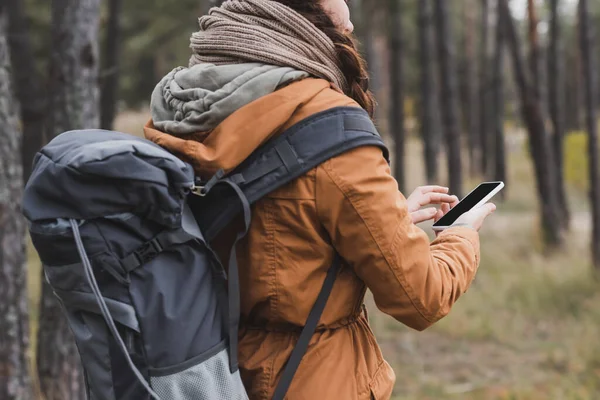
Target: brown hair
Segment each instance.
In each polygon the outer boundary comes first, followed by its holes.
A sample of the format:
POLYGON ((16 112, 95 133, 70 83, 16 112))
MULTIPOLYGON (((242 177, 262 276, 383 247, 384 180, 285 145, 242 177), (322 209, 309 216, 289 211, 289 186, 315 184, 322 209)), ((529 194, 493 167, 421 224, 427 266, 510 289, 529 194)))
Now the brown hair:
POLYGON ((346 78, 349 87, 347 95, 356 101, 373 119, 375 104, 375 100, 373 95, 369 88, 369 80, 366 63, 357 50, 356 42, 351 35, 345 34, 339 30, 320 4, 320 0, 274 0, 291 8, 306 18, 329 37, 334 42, 339 61, 339 67, 346 78))

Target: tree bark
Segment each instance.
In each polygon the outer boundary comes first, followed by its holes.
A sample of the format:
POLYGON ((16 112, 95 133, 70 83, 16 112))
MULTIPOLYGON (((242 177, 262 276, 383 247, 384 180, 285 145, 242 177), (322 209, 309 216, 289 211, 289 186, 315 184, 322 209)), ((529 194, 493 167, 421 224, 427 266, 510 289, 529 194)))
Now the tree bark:
POLYGON ((33 400, 33 394, 28 355, 29 347, 29 324, 27 288, 26 283, 27 271, 26 267, 25 222, 20 211, 20 202, 23 185, 22 165, 20 148, 22 139, 17 108, 11 85, 11 66, 6 34, 7 23, 6 10, 0 4, 0 138, 0 213, 0 398, 8 400, 33 400))
POLYGON ((404 86, 403 79, 404 75, 403 60, 403 38, 402 15, 403 8, 401 2, 404 0, 388 0, 388 9, 390 20, 389 32, 390 72, 390 104, 389 111, 390 131, 395 143, 395 159, 394 174, 399 186, 400 191, 404 192, 406 190, 405 148, 404 110, 404 86))
MULTIPOLYGON (((54 0, 52 4, 53 32, 53 44, 50 72, 50 107, 48 132, 53 136, 72 129, 97 128, 99 124, 98 67, 98 36, 100 5, 100 0, 54 0)), ((40 326, 38 340, 38 368, 41 386, 47 400, 78 400, 84 398, 84 387, 78 353, 70 330, 59 306, 48 285, 44 281, 40 309, 40 326)))
POLYGON ((102 84, 101 91, 101 127, 104 129, 112 130, 114 120, 116 115, 118 100, 118 93, 120 73, 120 58, 121 30, 120 17, 122 6, 122 0, 109 0, 108 6, 109 12, 105 46, 104 53, 104 69, 101 80, 102 84))
POLYGON ((475 46, 474 39, 476 38, 475 25, 475 20, 473 2, 469 0, 463 1, 463 18, 465 25, 463 32, 463 67, 461 68, 463 107, 464 128, 467 133, 469 160, 469 167, 470 175, 474 176, 480 164, 478 124, 477 101, 477 89, 473 78, 476 74, 476 67, 475 46))
POLYGON ((25 183, 30 175, 34 156, 37 152, 47 141, 45 134, 44 122, 46 103, 46 93, 41 83, 42 79, 36 68, 37 63, 33 52, 28 23, 25 13, 23 0, 6 0, 6 9, 8 16, 8 41, 10 48, 12 64, 14 65, 13 74, 16 97, 20 104, 20 115, 23 128, 23 139, 21 148, 23 169, 23 182, 25 183))
POLYGON ((562 52, 560 22, 560 17, 558 9, 558 0, 550 0, 550 44, 548 54, 548 98, 550 114, 553 127, 552 143, 556 169, 556 185, 559 205, 561 213, 561 223, 564 230, 569 228, 570 214, 567 200, 564 175, 563 151, 564 133, 564 125, 563 110, 565 105, 564 101, 563 90, 564 86, 563 81, 562 52))
MULTIPOLYGON (((493 164, 494 166, 493 171, 494 180, 498 181, 502 181, 507 184, 506 162, 504 128, 504 76, 503 72, 505 48, 504 45, 504 22, 501 13, 497 7, 496 12, 496 26, 494 50, 493 73, 493 102, 491 115, 494 115, 494 131, 493 140, 494 150, 493 164)), ((503 190, 500 194, 502 199, 506 199, 507 191, 503 190)))
POLYGON ((592 208, 592 258, 596 273, 600 273, 600 174, 598 138, 597 126, 598 122, 597 115, 597 105, 595 96, 597 67, 595 57, 594 34, 589 15, 589 5, 587 0, 580 0, 578 9, 580 33, 580 46, 584 87, 586 118, 586 124, 589 139, 588 146, 590 189, 590 200, 592 208))
POLYGON ((432 13, 431 0, 418 0, 418 14, 420 73, 420 90, 421 94, 420 119, 421 136, 424 144, 424 155, 427 181, 430 183, 438 182, 439 178, 438 164, 439 144, 438 136, 435 132, 435 113, 434 102, 435 94, 434 87, 435 83, 434 70, 434 64, 432 61, 433 52, 432 29, 432 13))
POLYGON ((462 190, 461 138, 458 117, 459 113, 458 108, 458 97, 456 80, 455 61, 455 53, 448 9, 448 4, 447 0, 435 0, 435 14, 438 52, 439 56, 438 62, 440 78, 440 98, 442 102, 441 108, 443 119, 443 129, 447 146, 449 177, 449 184, 451 192, 461 198, 462 190))
POLYGON ((535 4, 534 0, 528 0, 528 19, 529 59, 533 88, 536 98, 541 102, 542 97, 541 94, 541 74, 540 51, 538 32, 538 22, 535 4))
POLYGON ((562 246, 563 240, 559 219, 560 213, 556 194, 554 172, 551 147, 543 119, 540 105, 533 88, 520 49, 517 32, 508 4, 508 0, 499 0, 500 10, 503 19, 507 43, 511 52, 515 79, 520 94, 522 118, 527 127, 529 135, 529 145, 534 164, 538 197, 541 210, 541 217, 544 243, 551 247, 562 246))
POLYGON ((481 0, 481 26, 480 58, 479 81, 479 89, 480 93, 479 104, 479 138, 478 143, 480 150, 480 161, 481 175, 486 176, 488 169, 488 158, 489 153, 488 149, 489 137, 488 115, 489 107, 489 81, 488 77, 489 71, 488 43, 489 19, 489 0, 481 0))
POLYGON ((435 93, 434 88, 435 82, 434 69, 434 64, 432 60, 434 50, 433 45, 432 29, 433 10, 431 6, 431 0, 421 0, 418 2, 419 12, 419 56, 421 76, 421 137, 423 141, 423 145, 425 162, 425 172, 427 176, 427 181, 431 183, 438 182, 439 178, 438 162, 439 146, 438 136, 435 132, 435 109, 434 105, 435 93))
POLYGON ((582 130, 581 111, 582 106, 581 85, 581 61, 578 46, 568 46, 565 50, 568 64, 565 72, 565 94, 566 98, 565 111, 565 125, 566 131, 582 130))

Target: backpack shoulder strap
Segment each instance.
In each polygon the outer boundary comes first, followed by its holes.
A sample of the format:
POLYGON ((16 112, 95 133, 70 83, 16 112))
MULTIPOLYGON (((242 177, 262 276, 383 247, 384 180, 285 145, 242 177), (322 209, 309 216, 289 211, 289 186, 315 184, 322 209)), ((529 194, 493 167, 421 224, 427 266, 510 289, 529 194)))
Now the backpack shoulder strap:
MULTIPOLYGON (((250 205, 269 193, 299 177, 331 158, 358 147, 365 146, 376 146, 382 149, 384 157, 389 161, 389 152, 368 115, 364 110, 354 107, 337 107, 314 115, 295 125, 257 150, 243 163, 226 177, 222 170, 203 185, 195 189, 194 193, 207 198, 203 203, 200 219, 207 217, 211 220, 198 221, 204 230, 204 235, 209 242, 239 214, 244 214, 245 230, 238 234, 230 252, 228 271, 228 312, 229 328, 230 368, 232 372, 237 369, 237 340, 240 308, 238 267, 235 252, 236 243, 247 233, 250 223, 250 205)), ((274 400, 283 400, 310 342, 327 302, 341 264, 341 258, 336 255, 295 347, 287 362, 280 380, 274 394, 274 400)))
POLYGON ((331 158, 357 147, 372 145, 382 148, 385 157, 389 160, 389 154, 385 145, 372 121, 363 109, 355 107, 337 107, 316 114, 298 123, 255 152, 252 156, 231 174, 230 179, 235 183, 239 185, 251 204, 281 186, 301 176, 331 158))
MULTIPOLYGON (((199 189, 201 194, 208 193, 219 181, 227 180, 239 187, 250 205, 254 203, 269 193, 301 176, 331 158, 358 147, 367 146, 376 146, 382 149, 384 157, 389 161, 389 152, 372 121, 363 109, 356 107, 337 107, 313 115, 293 126, 255 151, 249 158, 227 176, 221 171, 199 189)), ((210 241, 240 213, 241 209, 235 201, 231 202, 223 201, 222 196, 213 196, 221 200, 207 206, 215 209, 202 214, 215 216, 214 220, 201 222, 206 240, 210 241)))

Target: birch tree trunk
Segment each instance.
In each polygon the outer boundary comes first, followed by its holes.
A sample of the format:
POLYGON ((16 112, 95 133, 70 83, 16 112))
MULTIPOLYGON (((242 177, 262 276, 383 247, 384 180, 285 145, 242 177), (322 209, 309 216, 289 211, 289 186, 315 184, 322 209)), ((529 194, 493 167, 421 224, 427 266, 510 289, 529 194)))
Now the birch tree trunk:
POLYGON ((29 329, 28 302, 26 280, 25 222, 21 214, 20 206, 23 184, 21 152, 22 139, 16 102, 11 85, 11 66, 6 34, 7 24, 6 9, 0 4, 0 138, 0 212, 0 399, 13 400, 33 400, 33 395, 28 356, 29 344, 29 329))

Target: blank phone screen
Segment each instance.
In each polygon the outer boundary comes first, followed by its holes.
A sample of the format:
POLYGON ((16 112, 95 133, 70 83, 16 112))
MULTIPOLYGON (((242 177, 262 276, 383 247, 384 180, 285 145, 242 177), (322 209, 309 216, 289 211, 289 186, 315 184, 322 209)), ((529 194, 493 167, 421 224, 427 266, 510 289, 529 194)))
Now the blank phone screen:
POLYGON ((501 184, 493 181, 493 183, 483 183, 476 188, 462 200, 443 217, 433 225, 442 227, 449 226, 455 222, 460 216, 474 207, 501 184))

